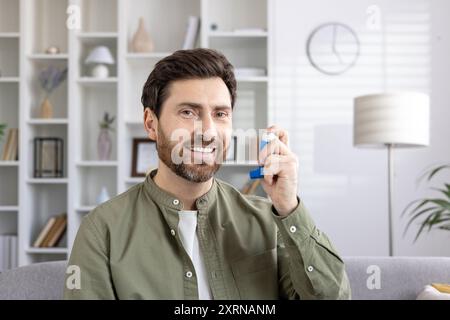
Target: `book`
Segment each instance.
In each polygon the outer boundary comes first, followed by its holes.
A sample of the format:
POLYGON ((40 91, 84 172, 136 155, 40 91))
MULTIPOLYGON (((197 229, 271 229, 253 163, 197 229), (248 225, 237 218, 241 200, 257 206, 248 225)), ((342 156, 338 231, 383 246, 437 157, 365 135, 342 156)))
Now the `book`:
POLYGON ((56 221, 56 217, 51 217, 47 222, 44 227, 41 231, 33 244, 33 247, 41 247, 41 246, 48 234, 52 227, 55 223, 56 221))
POLYGON ((245 184, 241 190, 241 193, 251 195, 249 194, 254 194, 256 190, 260 183, 260 180, 258 179, 254 180, 250 180, 245 184))
POLYGON ((67 215, 65 214, 61 214, 57 219, 57 221, 51 229, 48 236, 45 240, 42 246, 45 247, 55 247, 58 243, 66 229, 67 223, 67 215))
POLYGON ((255 194, 255 192, 257 188, 260 184, 261 179, 256 179, 258 180, 254 180, 250 186, 250 187, 247 194, 255 194))
POLYGON ((15 235, 14 235, 10 237, 11 241, 10 254, 10 268, 13 269, 18 267, 18 237, 15 235))
POLYGON ((1 160, 4 161, 5 161, 8 159, 10 151, 11 145, 11 140, 12 136, 11 133, 11 129, 8 129, 8 133, 7 136, 6 141, 3 148, 2 156, 1 160))
POLYGON ((17 159, 18 151, 18 129, 16 128, 12 128, 8 130, 8 132, 7 139, 3 149, 2 157, 2 161, 12 161, 17 159))
POLYGON ((6 237, 2 235, 0 235, 0 272, 2 272, 6 270, 7 268, 7 257, 5 253, 7 250, 6 241, 6 237))
POLYGON ((11 145, 10 152, 9 156, 7 160, 9 161, 13 161, 17 159, 18 147, 18 129, 16 128, 10 129, 12 132, 12 139, 11 145))
POLYGON ((0 236, 0 272, 10 269, 16 268, 18 264, 17 263, 17 235, 9 235, 5 234, 0 236))
POLYGON ((199 31, 200 22, 200 18, 196 16, 189 16, 187 26, 187 28, 183 45, 182 49, 184 50, 193 49, 197 40, 198 35, 199 31))

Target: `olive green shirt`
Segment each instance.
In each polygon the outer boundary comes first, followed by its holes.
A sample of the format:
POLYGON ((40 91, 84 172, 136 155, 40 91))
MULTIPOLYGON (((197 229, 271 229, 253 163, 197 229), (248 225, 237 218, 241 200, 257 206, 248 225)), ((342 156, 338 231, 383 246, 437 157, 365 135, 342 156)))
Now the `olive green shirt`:
MULTIPOLYGON (((350 299, 350 289, 343 261, 325 234, 318 230, 300 199, 297 208, 286 217, 278 216, 270 200, 263 197, 244 195, 232 186, 214 178, 212 186, 208 192, 196 200, 198 212, 197 232, 200 248, 203 254, 208 281, 214 299, 350 299)), ((144 181, 118 196, 100 205, 84 217, 76 237, 70 257, 69 266, 79 266, 79 287, 65 287, 63 296, 67 299, 198 299, 197 281, 194 266, 181 241, 177 232, 179 210, 183 209, 183 204, 173 195, 159 188, 153 180, 156 170, 151 172, 144 181)))

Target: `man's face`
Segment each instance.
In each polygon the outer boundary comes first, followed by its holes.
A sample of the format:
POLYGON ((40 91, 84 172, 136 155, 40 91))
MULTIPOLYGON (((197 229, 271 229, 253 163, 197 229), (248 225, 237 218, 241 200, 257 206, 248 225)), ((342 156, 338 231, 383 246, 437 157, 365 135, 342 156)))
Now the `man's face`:
POLYGON ((156 136, 158 155, 163 163, 179 176, 194 182, 204 182, 210 179, 217 171, 225 158, 231 136, 232 120, 231 98, 228 89, 222 79, 218 78, 181 80, 173 82, 170 86, 168 92, 168 97, 162 106, 157 126, 157 132, 156 136))

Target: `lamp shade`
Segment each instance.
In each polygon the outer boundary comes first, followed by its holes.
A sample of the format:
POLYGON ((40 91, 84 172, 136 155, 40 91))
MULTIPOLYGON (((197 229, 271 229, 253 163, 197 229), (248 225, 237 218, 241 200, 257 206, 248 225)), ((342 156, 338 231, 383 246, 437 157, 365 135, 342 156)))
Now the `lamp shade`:
POLYGON ((354 145, 357 147, 383 147, 388 144, 390 144, 395 147, 421 147, 429 145, 429 121, 430 105, 429 96, 423 93, 409 92, 400 92, 398 93, 376 94, 362 96, 354 98, 354 145))
POLYGON ((96 63, 103 64, 114 64, 115 62, 113 57, 108 47, 104 46, 97 46, 91 51, 85 61, 86 64, 96 63))

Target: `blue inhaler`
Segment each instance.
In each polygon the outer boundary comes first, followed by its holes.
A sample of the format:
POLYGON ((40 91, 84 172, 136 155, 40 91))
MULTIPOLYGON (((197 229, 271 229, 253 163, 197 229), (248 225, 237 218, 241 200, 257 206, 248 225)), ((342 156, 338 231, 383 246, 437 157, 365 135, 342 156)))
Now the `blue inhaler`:
MULTIPOLYGON (((260 143, 260 147, 259 149, 261 150, 271 141, 277 138, 276 134, 272 132, 266 132, 262 135, 260 143)), ((257 167, 259 168, 254 169, 249 172, 250 179, 260 179, 264 177, 263 170, 263 166, 257 167)))

